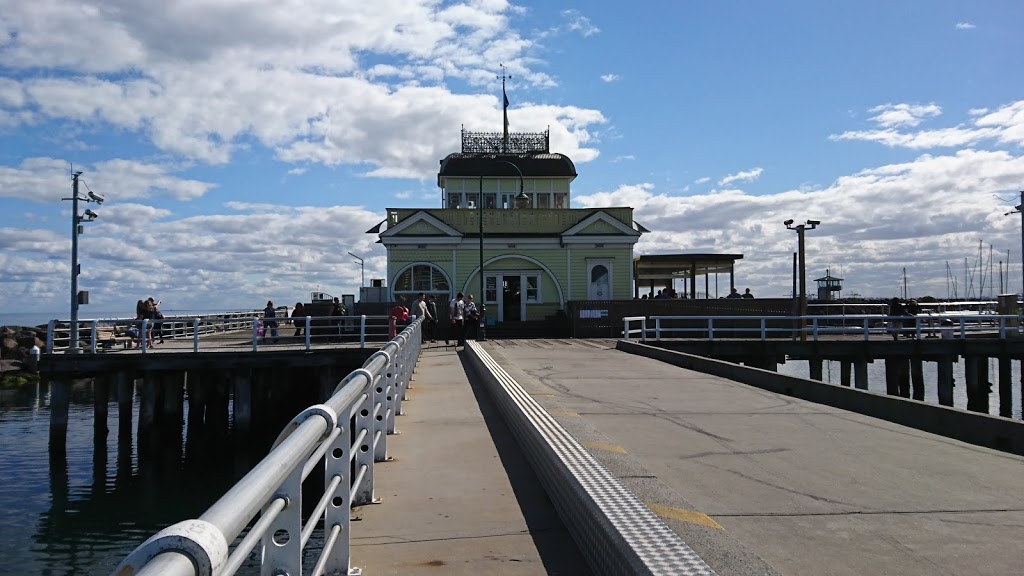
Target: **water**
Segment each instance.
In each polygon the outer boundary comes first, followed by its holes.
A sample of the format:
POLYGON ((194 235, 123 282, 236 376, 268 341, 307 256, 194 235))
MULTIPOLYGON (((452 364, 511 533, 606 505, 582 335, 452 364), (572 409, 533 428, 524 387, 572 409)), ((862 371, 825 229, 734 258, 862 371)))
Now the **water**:
MULTIPOLYGON (((959 362, 953 364, 954 384, 953 396, 954 407, 962 409, 967 408, 966 382, 964 374, 964 362, 961 357, 959 362)), ((868 390, 875 392, 886 393, 885 362, 880 359, 868 364, 868 390)), ((925 390, 925 402, 938 405, 936 362, 923 362, 923 371, 925 390)), ((1020 362, 1015 361, 1011 363, 1013 389, 1012 418, 1020 420, 1022 416, 1020 362)), ((999 415, 998 376, 998 363, 996 359, 989 358, 989 380, 992 384, 992 393, 989 397, 989 414, 999 415)), ((809 362, 800 360, 790 360, 778 367, 780 373, 809 379, 809 362)), ((838 361, 823 361, 822 380, 834 384, 840 384, 840 365, 838 361)))
MULTIPOLYGON (((267 440, 246 442, 236 450, 230 429, 217 431, 205 426, 170 434, 156 451, 145 447, 140 459, 138 441, 132 436, 119 439, 116 401, 108 403, 108 435, 93 443, 93 387, 90 381, 80 381, 73 386, 65 459, 48 457, 49 414, 47 385, 41 384, 17 390, 0 390, 0 554, 0 574, 109 574, 130 551, 158 530, 173 523, 198 516, 243 475, 266 452, 267 440)), ((133 405, 133 427, 138 421, 138 394, 133 405)))

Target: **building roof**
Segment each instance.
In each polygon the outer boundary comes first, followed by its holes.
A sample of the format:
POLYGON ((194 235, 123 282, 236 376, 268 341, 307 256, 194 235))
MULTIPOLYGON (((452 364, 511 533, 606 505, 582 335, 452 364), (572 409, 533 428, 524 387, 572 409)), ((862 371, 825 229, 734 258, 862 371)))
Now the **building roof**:
POLYGON ((524 178, 535 177, 567 177, 571 180, 577 176, 575 166, 569 157, 558 153, 508 154, 463 153, 451 153, 441 161, 438 176, 438 185, 442 186, 441 179, 447 177, 519 177, 514 167, 504 162, 510 162, 520 169, 524 178))

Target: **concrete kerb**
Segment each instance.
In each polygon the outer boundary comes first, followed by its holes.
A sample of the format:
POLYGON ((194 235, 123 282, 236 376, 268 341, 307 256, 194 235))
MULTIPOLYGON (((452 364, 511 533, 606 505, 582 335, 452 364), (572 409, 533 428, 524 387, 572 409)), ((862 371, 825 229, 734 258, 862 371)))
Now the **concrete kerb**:
POLYGON ((513 433, 548 495, 596 574, 636 574, 707 575, 716 573, 662 521, 628 490, 541 407, 474 341, 466 345, 466 357, 472 369, 489 390, 507 425, 513 433))
POLYGON ((633 342, 619 340, 616 346, 617 350, 657 360, 680 367, 728 379, 776 393, 861 414, 972 444, 1024 456, 1024 423, 1001 417, 977 413, 828 383, 780 374, 775 372, 633 342))

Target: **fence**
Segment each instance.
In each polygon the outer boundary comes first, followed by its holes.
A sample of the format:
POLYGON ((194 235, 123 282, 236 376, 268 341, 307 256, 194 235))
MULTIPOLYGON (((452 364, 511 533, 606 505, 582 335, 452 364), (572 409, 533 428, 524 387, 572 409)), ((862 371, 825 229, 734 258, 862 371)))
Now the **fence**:
POLYGON ((262 574, 350 574, 350 506, 374 503, 374 464, 387 459, 386 436, 396 432, 395 415, 399 415, 420 351, 422 322, 416 321, 340 382, 331 398, 298 414, 280 434, 270 453, 199 518, 181 522, 158 532, 133 551, 114 572, 118 574, 160 575, 233 575, 243 565, 258 544, 263 547, 259 555, 262 574), (303 521, 302 484, 321 461, 324 469, 323 490, 312 513, 303 521), (305 547, 316 531, 322 534, 323 546, 309 569, 302 560, 305 547))
MULTIPOLYGON (((194 352, 249 347, 254 351, 267 344, 303 344, 307 350, 318 344, 358 343, 361 348, 369 342, 384 342, 393 336, 396 328, 392 325, 389 316, 306 316, 293 319, 283 317, 266 319, 253 312, 239 312, 196 316, 168 317, 160 320, 110 319, 81 320, 78 325, 79 337, 82 352, 94 354, 136 349, 143 353, 151 352, 156 341, 164 342, 170 339, 175 345, 174 350, 190 349, 194 352)), ((67 351, 71 330, 69 321, 50 320, 47 329, 46 353, 67 351)))
POLYGON ((826 335, 847 335, 862 336, 866 342, 874 334, 922 338, 966 338, 969 333, 984 333, 989 335, 996 331, 1000 339, 1019 333, 1018 316, 985 314, 943 317, 937 315, 896 317, 867 314, 861 315, 808 316, 632 316, 623 318, 622 338, 626 340, 638 335, 640 340, 671 338, 699 338, 713 341, 717 338, 753 338, 760 339, 797 337, 802 333, 814 340, 826 335), (899 328, 894 324, 900 322, 899 328))

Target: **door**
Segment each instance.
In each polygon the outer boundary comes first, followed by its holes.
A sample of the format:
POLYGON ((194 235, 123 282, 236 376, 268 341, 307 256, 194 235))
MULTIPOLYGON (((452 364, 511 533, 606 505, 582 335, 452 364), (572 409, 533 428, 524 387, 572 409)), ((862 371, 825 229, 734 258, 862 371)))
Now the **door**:
POLYGON ((611 288, 611 268, 609 262, 591 262, 588 266, 588 299, 593 300, 608 300, 612 299, 611 288))
POLYGON ((522 320, 522 308, 523 300, 521 292, 521 276, 517 274, 515 275, 502 275, 502 282, 501 321, 508 322, 518 322, 522 320))

